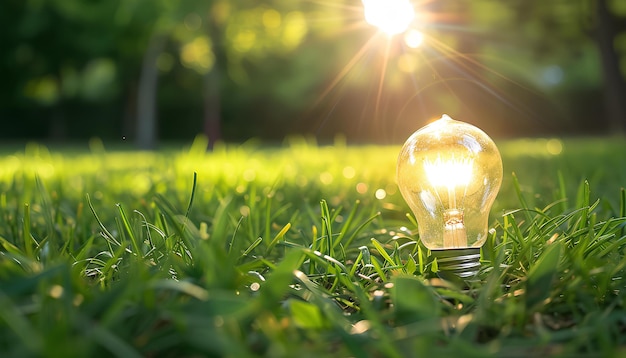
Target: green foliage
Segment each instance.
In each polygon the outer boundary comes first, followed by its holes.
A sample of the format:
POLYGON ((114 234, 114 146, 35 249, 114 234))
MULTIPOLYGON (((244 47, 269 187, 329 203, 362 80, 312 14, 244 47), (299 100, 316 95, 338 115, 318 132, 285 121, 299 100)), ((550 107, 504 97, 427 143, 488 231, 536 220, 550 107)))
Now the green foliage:
POLYGON ((415 224, 394 183, 397 147, 321 145, 294 139, 280 147, 260 147, 250 143, 237 147, 219 146, 207 154, 201 138, 189 148, 152 153, 110 151, 93 141, 90 153, 29 145, 24 151, 3 150, 0 169, 0 356, 379 356, 392 357, 432 355, 494 356, 523 355, 620 355, 625 345, 624 275, 626 270, 626 195, 621 186, 626 173, 618 164, 624 144, 616 140, 511 141, 500 144, 505 166, 505 183, 492 212, 491 233, 483 249, 480 276, 463 288, 434 276, 427 250, 417 241, 415 224), (598 172, 606 164, 613 170, 598 172))
MULTIPOLYGON (((3 76, 0 85, 0 114, 5 124, 0 135, 3 139, 27 138, 67 140, 96 136, 108 138, 133 137, 145 132, 134 127, 142 112, 139 98, 158 96, 158 132, 163 140, 189 138, 202 130, 203 115, 218 105, 224 137, 230 140, 244 140, 251 137, 280 138, 292 133, 314 133, 329 138, 341 131, 355 140, 400 140, 405 132, 443 113, 468 115, 491 134, 511 136, 551 132, 583 133, 606 131, 610 122, 604 119, 602 88, 602 51, 598 53, 599 17, 591 1, 555 1, 547 2, 476 0, 471 2, 440 0, 435 4, 414 2, 418 20, 412 25, 427 38, 421 47, 409 50, 400 35, 390 41, 364 22, 362 3, 357 0, 313 1, 257 0, 119 0, 97 1, 73 0, 6 0, 0 3, 0 21, 7 30, 0 33, 0 66, 3 76)), ((625 63, 626 31, 620 24, 606 39, 616 63, 625 63)), ((611 0, 608 7, 616 24, 624 19, 624 4, 611 0)), ((617 66, 610 78, 620 78, 617 66)))

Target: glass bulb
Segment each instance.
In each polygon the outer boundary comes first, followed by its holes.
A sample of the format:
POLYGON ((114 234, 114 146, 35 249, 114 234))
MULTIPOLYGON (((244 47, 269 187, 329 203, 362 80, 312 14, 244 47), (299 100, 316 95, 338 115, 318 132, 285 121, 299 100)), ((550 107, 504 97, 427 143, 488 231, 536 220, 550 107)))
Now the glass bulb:
POLYGON ((397 166, 397 182, 402 195, 416 217, 420 238, 423 243, 438 260, 439 269, 452 271, 464 278, 473 275, 479 270, 479 249, 487 239, 489 212, 502 182, 503 169, 500 154, 494 142, 483 131, 472 125, 455 120, 444 114, 440 119, 420 129, 411 135, 405 143, 399 155, 397 166))

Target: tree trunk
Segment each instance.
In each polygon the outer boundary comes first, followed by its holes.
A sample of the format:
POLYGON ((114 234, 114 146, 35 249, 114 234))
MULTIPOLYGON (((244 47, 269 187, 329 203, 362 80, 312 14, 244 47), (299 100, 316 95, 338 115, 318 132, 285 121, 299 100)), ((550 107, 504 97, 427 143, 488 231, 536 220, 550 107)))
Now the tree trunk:
POLYGON ((138 85, 137 124, 137 145, 139 149, 151 150, 156 148, 157 140, 157 122, 156 99, 158 79, 158 75, 157 60, 163 49, 165 41, 164 37, 159 34, 154 34, 151 38, 143 58, 142 67, 138 85))
POLYGON ((611 133, 617 133, 624 134, 626 130, 626 82, 620 70, 619 57, 614 46, 614 41, 618 32, 616 18, 609 10, 607 4, 607 0, 596 0, 596 10, 597 20, 595 37, 597 42, 601 59, 604 83, 604 93, 606 112, 611 133))
POLYGON ((62 141, 67 139, 67 122, 65 114, 63 108, 63 99, 60 99, 58 104, 54 107, 52 107, 50 118, 49 135, 50 139, 57 141, 62 141))
POLYGON ((209 141, 209 150, 213 149, 216 142, 222 139, 221 136, 221 97, 222 73, 228 61, 224 48, 222 33, 220 26, 215 19, 210 19, 207 30, 213 44, 212 49, 215 57, 215 61, 212 70, 204 76, 204 100, 203 98, 204 111, 203 130, 209 141))
POLYGON ((124 103, 122 123, 122 139, 124 140, 127 138, 135 138, 135 132, 138 126, 137 122, 138 106, 138 87, 136 81, 132 80, 127 86, 124 91, 124 103))
POLYGON ((204 109, 203 113, 204 117, 203 130, 208 139, 208 149, 213 149, 215 143, 221 139, 221 130, 220 126, 221 118, 221 108, 220 104, 221 100, 220 91, 220 84, 221 74, 218 66, 216 65, 213 69, 204 76, 204 96, 203 103, 204 109))

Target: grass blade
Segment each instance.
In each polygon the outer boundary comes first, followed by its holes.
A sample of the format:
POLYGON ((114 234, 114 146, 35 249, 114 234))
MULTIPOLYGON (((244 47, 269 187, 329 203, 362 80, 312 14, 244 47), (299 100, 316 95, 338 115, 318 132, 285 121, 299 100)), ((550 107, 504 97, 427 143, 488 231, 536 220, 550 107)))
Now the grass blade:
POLYGON ((546 249, 532 266, 528 274, 527 279, 526 305, 530 310, 535 310, 541 305, 550 297, 552 290, 552 284, 556 277, 559 263, 563 252, 563 248, 560 242, 555 242, 546 249))
POLYGON ((121 218, 121 222, 125 231, 129 238, 133 249, 133 253, 138 257, 142 257, 143 255, 142 251, 137 238, 134 232, 122 206, 118 204, 117 207, 121 218))
POLYGON ((31 223, 30 204, 24 204, 24 213, 22 234, 22 238, 24 245, 24 252, 27 257, 31 258, 35 257, 33 255, 34 250, 33 245, 34 240, 31 235, 31 223))
POLYGON ((372 237, 371 241, 374 247, 377 251, 385 260, 389 265, 393 266, 397 266, 399 265, 386 251, 382 245, 379 241, 373 238, 372 237))

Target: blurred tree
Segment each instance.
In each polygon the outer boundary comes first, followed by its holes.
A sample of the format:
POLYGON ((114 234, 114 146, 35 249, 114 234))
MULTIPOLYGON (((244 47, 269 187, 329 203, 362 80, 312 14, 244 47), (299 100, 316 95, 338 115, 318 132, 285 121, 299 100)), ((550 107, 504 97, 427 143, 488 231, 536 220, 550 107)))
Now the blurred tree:
MULTIPOLYGON (((597 87, 596 81, 602 80, 604 99, 604 115, 599 117, 597 113, 588 113, 582 128, 589 129, 607 128, 614 132, 626 132, 626 68, 620 64, 626 63, 626 48, 619 49, 619 39, 626 37, 626 2, 618 0, 556 0, 552 1, 517 1, 517 4, 509 4, 515 9, 516 19, 510 23, 509 30, 518 33, 526 39, 521 46, 534 49, 535 58, 542 62, 559 63, 558 67, 548 67, 544 73, 545 79, 561 82, 561 66, 575 66, 566 75, 586 83, 568 84, 567 90, 579 91, 585 86, 597 87), (589 59, 588 54, 594 52, 595 45, 598 59, 589 59), (584 68, 587 61, 594 61, 598 66, 584 68), (597 120, 590 121, 591 117, 597 120)), ((572 102, 572 113, 576 113, 577 104, 572 102)))
POLYGON ((142 148, 154 147, 157 138, 188 138, 203 130, 213 144, 223 135, 228 141, 257 137, 277 139, 293 131, 332 136, 339 130, 357 139, 378 139, 386 129, 404 135, 406 124, 452 109, 495 124, 499 132, 511 131, 511 120, 494 121, 500 117, 538 118, 535 122, 523 123, 514 134, 535 134, 545 127, 545 118, 551 118, 546 97, 555 96, 573 119, 571 127, 583 132, 592 126, 624 128, 624 69, 626 61, 626 2, 618 0, 554 0, 549 2, 522 0, 503 2, 495 0, 414 2, 434 16, 418 18, 417 24, 430 38, 421 48, 407 49, 400 35, 387 44, 382 36, 370 42, 377 30, 364 24, 360 0, 315 1, 303 0, 5 0, 0 2, 0 18, 4 31, 0 32, 0 116, 7 124, 0 135, 4 138, 17 134, 37 138, 81 138, 87 136, 134 136, 142 148), (605 85, 606 123, 588 120, 602 115, 600 87, 605 85))
POLYGON ((110 20, 115 14, 116 2, 99 1, 88 4, 79 0, 56 1, 25 1, 3 0, 0 16, 4 29, 0 39, 3 80, 0 86, 0 102, 6 111, 11 108, 21 111, 25 121, 32 121, 31 125, 41 131, 48 130, 53 137, 64 138, 72 129, 68 122, 77 101, 94 102, 111 100, 118 92, 117 69, 113 51, 119 32, 110 26, 110 20), (51 119, 49 129, 44 120, 37 118, 46 112, 51 119), (23 115, 30 112, 31 116, 23 115))
MULTIPOLYGON (((249 79, 273 57, 289 58, 307 35, 308 26, 299 2, 276 0, 260 2, 250 0, 234 2, 223 0, 196 1, 150 0, 93 0, 38 0, 28 1, 8 0, 0 4, 0 19, 8 29, 0 34, 0 63, 4 78, 0 86, 0 117, 9 118, 14 115, 38 119, 39 136, 61 138, 79 131, 74 120, 69 124, 66 119, 89 115, 82 122, 87 134, 96 130, 92 118, 118 118, 110 110, 125 102, 126 118, 125 131, 134 132, 141 148, 150 148, 156 144, 159 82, 161 74, 176 71, 176 81, 189 81, 183 78, 191 78, 185 71, 192 72, 202 79, 204 130, 213 143, 220 137, 221 93, 226 81, 249 87, 251 92, 263 88, 266 94, 273 92, 272 86, 249 79), (100 106, 109 108, 106 114, 92 109, 100 106)), ((304 78, 314 82, 318 79, 308 73, 304 76, 270 80, 276 83, 299 82, 304 78)), ((184 96, 182 91, 168 91, 171 98, 184 96)), ((292 98, 298 96, 299 91, 286 91, 292 98)), ((12 122, 23 131, 28 127, 12 122)), ((171 118, 181 126, 180 118, 171 118)))
MULTIPOLYGON (((294 50, 300 43, 308 30, 303 14, 289 1, 266 1, 261 4, 255 1, 240 1, 235 4, 224 0, 185 2, 161 0, 158 14, 150 27, 152 34, 144 54, 138 94, 138 125, 137 135, 139 148, 153 148, 156 142, 156 94, 159 60, 163 53, 166 40, 174 41, 180 48, 179 57, 183 66, 198 73, 203 79, 203 129, 209 140, 211 146, 221 138, 221 91, 224 75, 229 74, 240 79, 245 76, 244 62, 266 61, 269 55, 294 50)), ((135 0, 139 3, 150 1, 153 8, 158 6, 150 0, 135 0)), ((136 6, 135 11, 140 12, 145 6, 136 6)))
POLYGON ((599 50, 601 59, 604 81, 606 109, 610 127, 613 132, 626 133, 626 66, 620 67, 620 63, 626 63, 626 49, 622 49, 623 53, 618 53, 618 38, 626 36, 626 6, 624 1, 595 0, 595 11, 594 24, 592 30, 592 35, 596 40, 599 50))
POLYGON ((159 73, 159 58, 162 54, 168 37, 171 32, 182 20, 183 10, 179 2, 168 0, 128 0, 119 5, 119 14, 124 27, 135 29, 134 34, 139 53, 135 53, 135 56, 142 59, 138 79, 137 94, 131 98, 136 98, 136 130, 135 134, 137 143, 140 149, 152 149, 156 146, 157 130, 157 92, 159 73))

